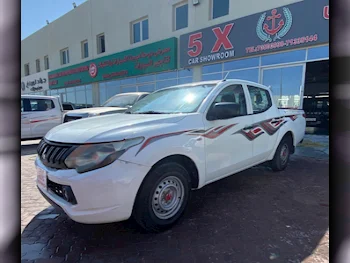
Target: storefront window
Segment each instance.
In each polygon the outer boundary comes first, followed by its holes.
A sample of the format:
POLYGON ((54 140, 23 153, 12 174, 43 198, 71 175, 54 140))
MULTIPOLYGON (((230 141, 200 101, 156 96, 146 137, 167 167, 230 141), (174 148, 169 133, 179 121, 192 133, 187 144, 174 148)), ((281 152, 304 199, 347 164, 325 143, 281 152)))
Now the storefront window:
POLYGON ((93 85, 87 85, 86 88, 86 100, 88 105, 87 105, 88 107, 93 106, 94 103, 93 102, 92 86, 93 85))
POLYGON ((156 83, 156 90, 157 90, 168 87, 175 86, 177 85, 177 79, 173 79, 173 80, 160 81, 156 83))
POLYGON ((108 99, 113 96, 120 93, 120 84, 121 82, 117 80, 118 81, 113 81, 107 82, 105 83, 106 89, 106 93, 107 99, 108 99))
POLYGON ((74 103, 76 103, 75 92, 74 88, 67 88, 67 102, 74 103))
POLYGON ((155 84, 147 84, 145 85, 139 86, 138 89, 139 92, 153 92, 155 89, 155 84))
POLYGON ((222 74, 223 73, 214 73, 216 74, 212 74, 202 75, 202 81, 218 80, 222 80, 223 79, 222 74))
POLYGON ((151 82, 155 80, 155 75, 149 75, 145 76, 139 77, 137 79, 137 83, 140 83, 151 82))
POLYGON ((220 64, 215 64, 203 66, 202 70, 202 74, 207 74, 221 72, 222 70, 222 63, 218 63, 220 64))
POLYGON ((186 69, 182 70, 179 70, 178 73, 179 78, 186 77, 192 77, 193 73, 192 69, 186 69))
POLYGON ((174 79, 178 78, 177 77, 177 71, 172 71, 174 72, 169 72, 161 73, 157 74, 156 78, 158 79, 156 80, 174 79))
POLYGON ((121 80, 121 85, 135 84, 136 82, 136 78, 127 78, 129 79, 125 79, 121 80))
POLYGON ((113 88, 121 86, 120 85, 120 81, 118 80, 113 81, 105 82, 106 87, 109 88, 113 88))
POLYGON ((99 83, 99 102, 101 106, 107 99, 106 88, 106 87, 105 83, 99 83))
POLYGON ((329 57, 329 46, 320 46, 322 47, 309 48, 308 52, 308 56, 307 60, 308 60, 323 59, 321 58, 328 59, 329 57))
POLYGON ((278 68, 268 69, 263 70, 263 84, 270 87, 274 97, 275 102, 278 107, 285 108, 299 108, 301 104, 300 101, 300 93, 302 84, 303 74, 303 65, 295 66, 278 68))
POLYGON ((136 92, 136 86, 133 86, 129 87, 123 87, 121 93, 132 92, 136 92))
POLYGON ((51 90, 51 94, 49 95, 54 96, 58 94, 57 90, 51 90))
POLYGON ((178 83, 179 85, 183 84, 192 83, 193 82, 193 78, 191 77, 188 77, 184 78, 180 78, 178 79, 178 83))
MULTIPOLYGON (((228 79, 240 79, 254 82, 258 82, 259 80, 259 69, 257 68, 255 69, 241 70, 237 71, 233 71, 229 72, 228 79)), ((226 76, 227 72, 224 72, 224 77, 226 76)))
POLYGON ((258 67, 259 65, 259 57, 253 57, 255 58, 251 58, 238 60, 226 62, 224 64, 224 71, 228 71, 232 70, 248 68, 254 67, 258 67))
POLYGON ((80 86, 75 88, 76 90, 76 103, 79 104, 84 107, 86 105, 86 101, 85 86, 80 86))
POLYGON ((261 58, 261 65, 269 65, 287 63, 301 61, 305 61, 306 55, 306 50, 296 50, 294 51, 286 52, 269 55, 263 56, 261 58))

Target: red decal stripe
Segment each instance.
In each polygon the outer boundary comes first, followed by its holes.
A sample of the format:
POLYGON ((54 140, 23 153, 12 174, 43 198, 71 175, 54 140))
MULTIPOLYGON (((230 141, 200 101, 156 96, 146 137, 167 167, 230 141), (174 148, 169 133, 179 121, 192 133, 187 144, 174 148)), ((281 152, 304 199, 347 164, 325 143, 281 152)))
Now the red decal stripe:
POLYGON ((138 151, 135 156, 145 148, 145 147, 158 140, 161 139, 172 136, 174 136, 182 134, 186 132, 188 132, 191 130, 185 130, 187 131, 173 132, 175 133, 162 134, 151 137, 146 140, 143 144, 138 151))
POLYGON ((61 119, 58 117, 54 118, 40 120, 33 120, 29 122, 31 123, 36 123, 50 120, 61 119))
POLYGON ((253 133, 257 133, 261 131, 261 128, 255 128, 253 131, 253 133))
POLYGON ((222 127, 222 126, 219 127, 213 130, 208 133, 201 135, 204 137, 210 139, 214 139, 216 138, 222 134, 229 129, 238 124, 232 124, 230 125, 229 125, 225 127, 218 131, 218 129, 222 127))

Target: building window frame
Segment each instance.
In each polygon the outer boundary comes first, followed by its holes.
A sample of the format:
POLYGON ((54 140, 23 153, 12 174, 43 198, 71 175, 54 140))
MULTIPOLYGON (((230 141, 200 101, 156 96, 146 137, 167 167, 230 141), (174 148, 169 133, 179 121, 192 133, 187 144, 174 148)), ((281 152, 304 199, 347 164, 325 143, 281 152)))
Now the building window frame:
POLYGON ((88 40, 85 40, 81 42, 81 53, 82 59, 88 58, 89 56, 88 40))
POLYGON ((188 28, 189 16, 188 12, 189 4, 188 6, 188 1, 184 1, 174 5, 173 8, 173 31, 177 31, 186 28, 188 28), (177 12, 178 8, 184 7, 182 6, 187 6, 187 23, 185 27, 181 27, 181 28, 177 26, 177 12))
POLYGON ((214 1, 223 1, 221 0, 210 0, 210 18, 209 18, 210 20, 217 19, 223 17, 228 16, 230 12, 230 1, 228 0, 228 5, 227 14, 222 15, 220 16, 214 17, 214 1))
POLYGON ((130 24, 131 32, 131 44, 134 44, 145 41, 149 39, 149 20, 148 16, 146 16, 134 21, 133 20, 130 24), (135 39, 134 25, 135 25, 138 24, 140 25, 139 39, 137 42, 135 39), (144 35, 143 26, 143 22, 144 22, 147 21, 147 36, 144 35))
POLYGON ((30 65, 31 64, 28 63, 24 64, 24 74, 25 76, 29 76, 30 74, 30 65))
POLYGON ((48 70, 49 68, 49 58, 47 54, 45 57, 44 55, 44 66, 45 70, 48 70))
POLYGON ((65 48, 61 50, 60 51, 60 55, 61 65, 64 65, 69 64, 69 48, 67 48, 69 47, 65 48))
POLYGON ((97 46, 96 44, 97 48, 97 54, 101 54, 106 52, 106 41, 105 34, 103 33, 96 35, 97 46), (103 43, 102 41, 103 39, 103 43))
POLYGON ((40 59, 36 59, 36 72, 39 73, 41 71, 40 66, 40 59))

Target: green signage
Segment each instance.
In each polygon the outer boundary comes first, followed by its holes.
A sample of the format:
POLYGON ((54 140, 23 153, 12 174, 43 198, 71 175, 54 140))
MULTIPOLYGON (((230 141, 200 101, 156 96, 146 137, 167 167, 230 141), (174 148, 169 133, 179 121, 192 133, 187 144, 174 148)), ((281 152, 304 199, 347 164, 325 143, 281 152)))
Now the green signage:
POLYGON ((118 53, 85 62, 68 67, 49 72, 49 88, 52 89, 82 85, 90 83, 123 78, 177 69, 177 37, 168 39, 118 53))

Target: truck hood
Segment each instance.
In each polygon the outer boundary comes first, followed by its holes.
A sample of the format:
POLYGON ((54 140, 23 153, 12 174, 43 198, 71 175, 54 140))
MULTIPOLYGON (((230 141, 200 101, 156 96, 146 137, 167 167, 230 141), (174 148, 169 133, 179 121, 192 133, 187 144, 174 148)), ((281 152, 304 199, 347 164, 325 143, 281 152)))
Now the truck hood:
POLYGON ((66 115, 73 116, 79 116, 93 114, 101 114, 109 112, 122 112, 127 110, 127 108, 113 107, 96 107, 92 108, 88 108, 72 110, 67 112, 66 115))
POLYGON ((175 126, 177 122, 183 119, 187 115, 180 115, 162 114, 158 115, 138 114, 121 114, 117 113, 104 116, 93 117, 65 123, 55 127, 46 134, 45 137, 48 141, 67 143, 95 143, 117 141, 142 136, 147 137, 153 135, 155 131, 164 128, 171 126, 175 126))

